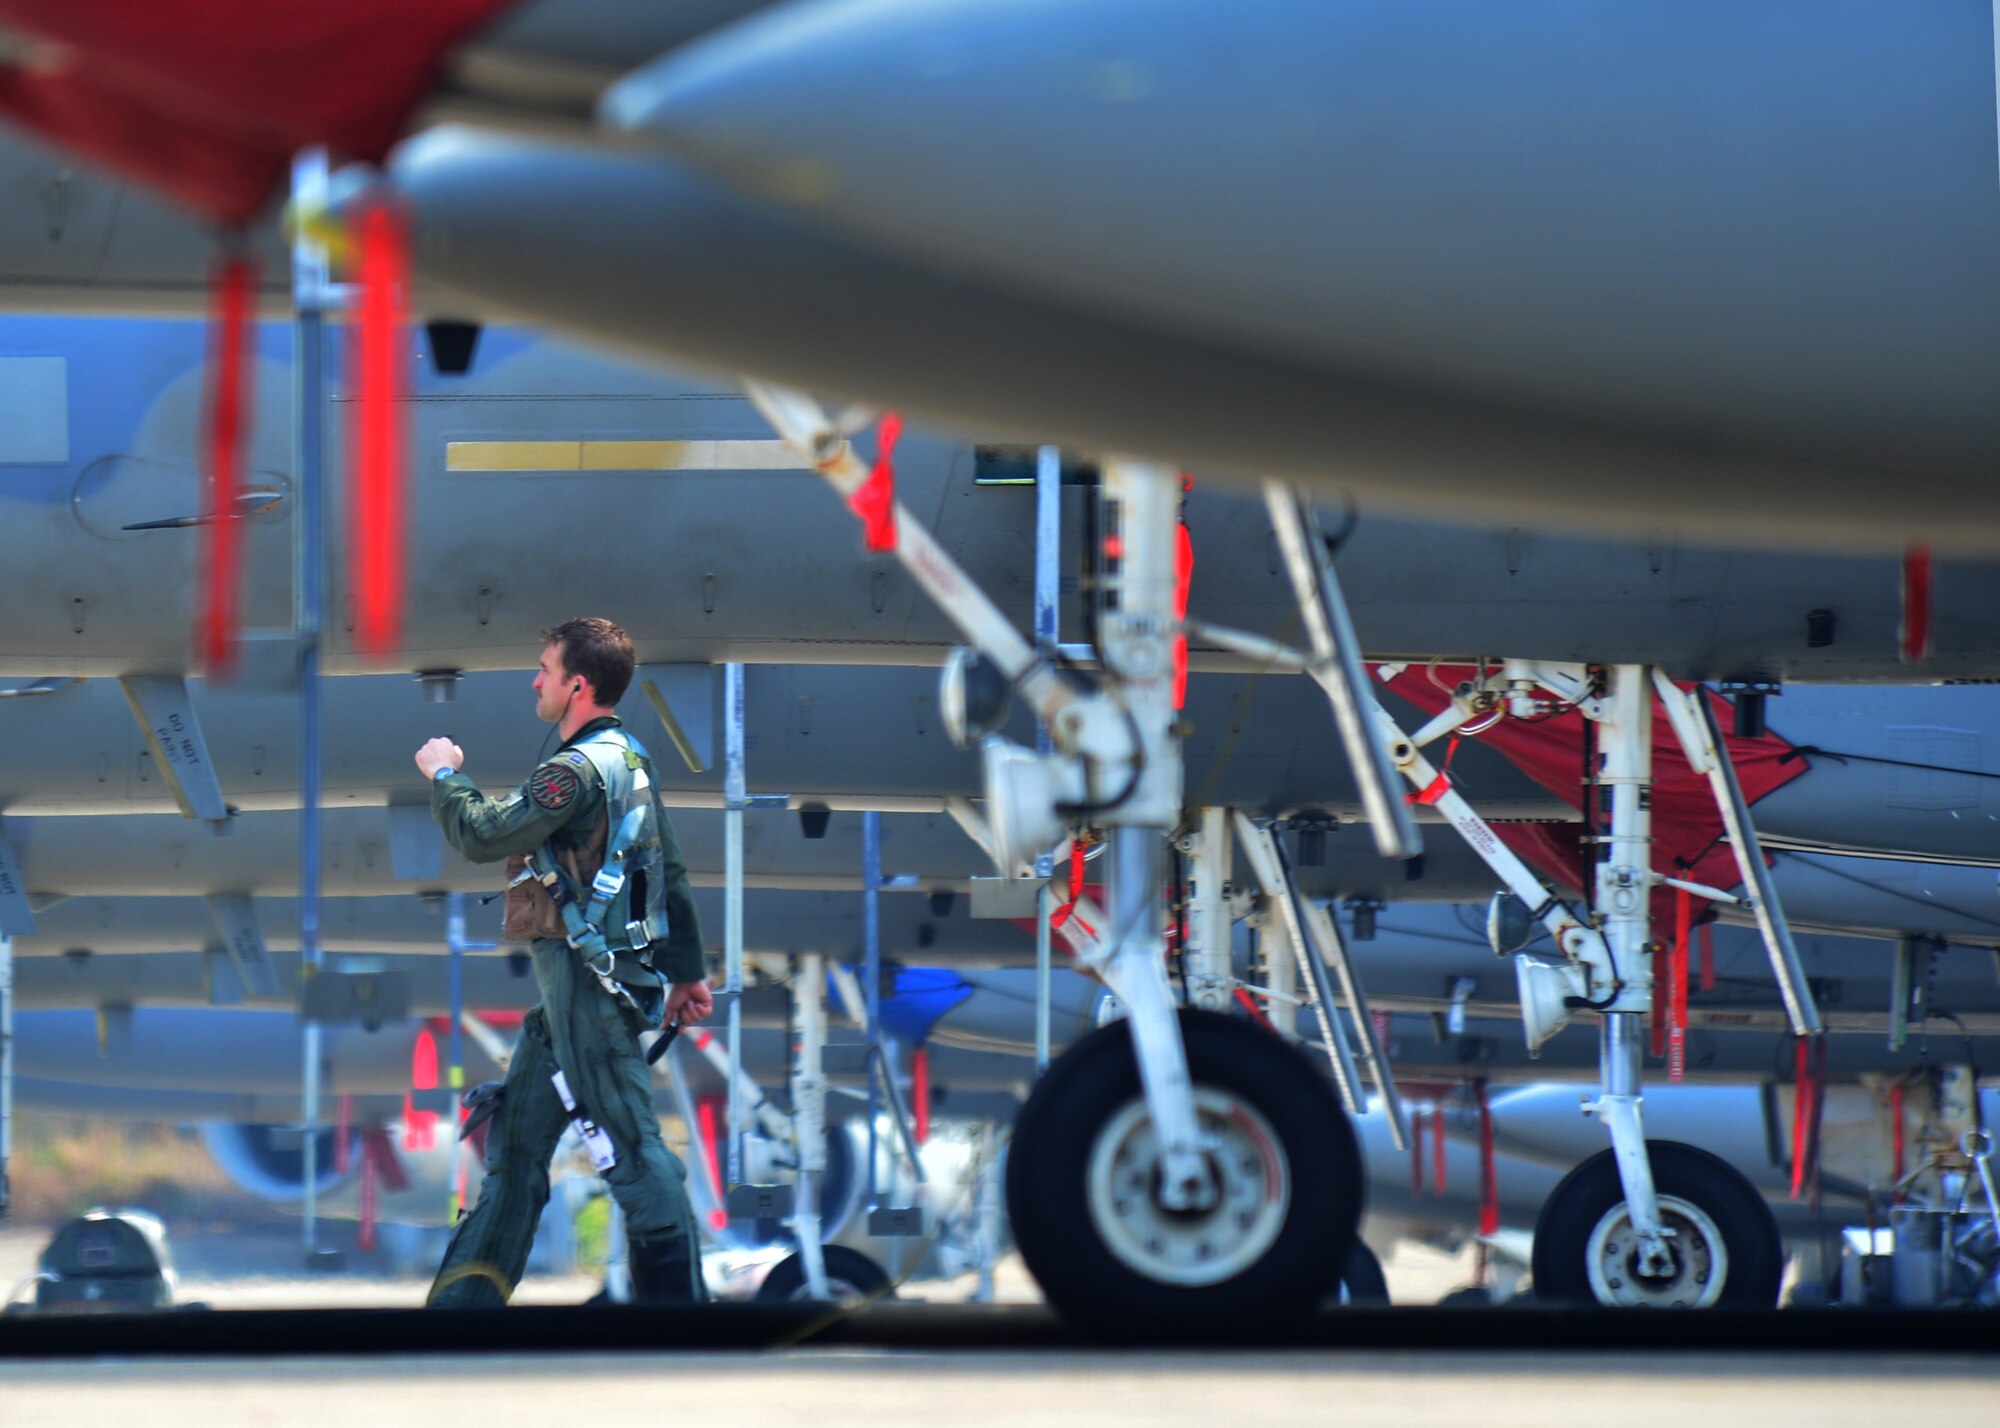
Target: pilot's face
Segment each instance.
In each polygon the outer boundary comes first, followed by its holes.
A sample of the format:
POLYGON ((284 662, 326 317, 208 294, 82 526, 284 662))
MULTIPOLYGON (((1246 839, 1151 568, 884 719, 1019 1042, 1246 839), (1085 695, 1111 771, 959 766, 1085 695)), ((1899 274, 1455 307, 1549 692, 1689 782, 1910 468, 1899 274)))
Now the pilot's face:
POLYGON ((532 684, 537 696, 536 715, 545 722, 556 723, 561 720, 575 694, 573 677, 564 670, 558 646, 552 642, 541 653, 538 670, 532 684))

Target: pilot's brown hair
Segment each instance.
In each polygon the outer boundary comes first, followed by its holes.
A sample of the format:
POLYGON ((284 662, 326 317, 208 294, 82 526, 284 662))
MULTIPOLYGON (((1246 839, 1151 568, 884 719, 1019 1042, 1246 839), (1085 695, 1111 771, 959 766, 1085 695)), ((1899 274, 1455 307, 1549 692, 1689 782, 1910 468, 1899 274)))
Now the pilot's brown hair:
POLYGON ((556 644, 563 669, 571 676, 581 676, 589 681, 600 705, 615 707, 628 688, 636 663, 633 645, 625 630, 609 620, 598 617, 583 617, 570 620, 542 632, 543 642, 556 644))

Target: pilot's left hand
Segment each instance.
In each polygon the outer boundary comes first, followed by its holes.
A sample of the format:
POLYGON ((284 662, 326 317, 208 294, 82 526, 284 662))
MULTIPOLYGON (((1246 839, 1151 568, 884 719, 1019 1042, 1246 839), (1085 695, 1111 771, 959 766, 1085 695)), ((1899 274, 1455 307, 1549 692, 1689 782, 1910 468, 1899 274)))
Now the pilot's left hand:
POLYGON ((707 1018, 713 1011, 712 994, 705 980, 673 984, 668 994, 664 1019, 667 1023, 677 1021, 684 1026, 695 1024, 707 1018))

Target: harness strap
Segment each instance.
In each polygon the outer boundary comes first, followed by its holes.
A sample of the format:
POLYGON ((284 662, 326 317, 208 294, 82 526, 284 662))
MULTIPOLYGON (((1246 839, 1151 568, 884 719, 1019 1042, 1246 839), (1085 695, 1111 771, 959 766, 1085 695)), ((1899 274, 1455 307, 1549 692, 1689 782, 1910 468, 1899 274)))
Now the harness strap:
POLYGON ((583 914, 585 921, 593 927, 602 929, 610 906, 628 879, 623 866, 627 854, 640 837, 649 807, 641 804, 627 811, 607 848, 603 865, 593 880, 591 894, 583 914))
POLYGON ((617 979, 618 957, 608 946, 601 930, 591 927, 578 904, 575 891, 554 857, 550 845, 545 843, 528 856, 528 867, 544 886, 560 913, 567 933, 566 942, 579 956, 583 964, 607 993, 646 1017, 646 1012, 629 988, 617 979))
MULTIPOLYGON (((636 849, 641 855, 660 851, 658 827, 649 828, 647 814, 654 812, 649 760, 641 746, 621 729, 607 728, 576 745, 598 769, 609 799, 630 802, 608 842, 603 863, 595 877, 581 916, 589 927, 604 935, 610 909, 628 882, 627 867, 636 849), (598 761, 594 745, 616 754, 624 772, 598 761)), ((644 963, 644 950, 669 934, 664 915, 653 916, 640 909, 641 916, 625 923, 626 940, 644 963)), ((642 866, 654 860, 643 855, 639 860, 642 866)))

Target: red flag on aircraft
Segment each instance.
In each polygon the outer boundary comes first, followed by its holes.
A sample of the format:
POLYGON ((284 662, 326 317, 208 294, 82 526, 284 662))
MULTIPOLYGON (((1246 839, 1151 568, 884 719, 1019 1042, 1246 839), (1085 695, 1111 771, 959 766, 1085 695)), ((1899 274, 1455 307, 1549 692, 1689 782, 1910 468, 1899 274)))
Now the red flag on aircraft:
POLYGON ((242 573, 242 527, 237 514, 237 498, 244 471, 253 404, 252 367, 249 350, 256 276, 255 262, 240 252, 227 255, 216 269, 207 379, 201 509, 201 614, 196 633, 200 660, 210 680, 226 680, 234 674, 238 651, 242 573))
POLYGON ((379 161, 404 131, 448 52, 501 10, 508 0, 342 0, 337 4, 274 4, 267 0, 0 0, 0 27, 45 46, 0 72, 0 115, 102 165, 157 188, 185 205, 229 224, 247 224, 286 186, 294 154, 323 145, 339 160, 379 161))

